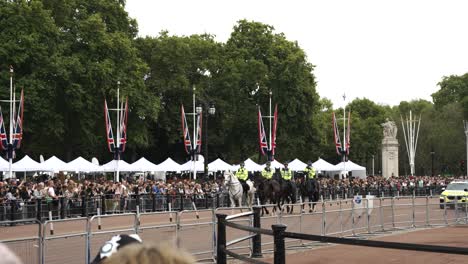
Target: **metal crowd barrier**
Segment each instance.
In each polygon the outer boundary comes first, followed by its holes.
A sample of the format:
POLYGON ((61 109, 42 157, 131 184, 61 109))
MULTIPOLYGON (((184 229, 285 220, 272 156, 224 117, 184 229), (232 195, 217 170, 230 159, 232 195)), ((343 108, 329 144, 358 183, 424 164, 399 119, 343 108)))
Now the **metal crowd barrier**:
MULTIPOLYGON (((200 261, 216 259, 216 251, 217 225, 216 214, 231 215, 250 212, 248 207, 238 208, 222 207, 215 209, 200 209, 195 201, 185 201, 173 199, 168 202, 169 210, 158 212, 146 212, 148 204, 135 201, 135 212, 114 214, 101 214, 103 200, 92 200, 83 207, 88 211, 81 210, 81 214, 88 217, 60 219, 63 213, 59 202, 57 214, 50 210, 41 215, 42 223, 36 219, 2 222, 0 241, 12 247, 13 251, 22 257, 25 263, 82 263, 84 258, 88 264, 96 254, 100 246, 114 234, 131 233, 138 233, 144 241, 158 240, 171 241, 175 245, 183 246, 200 261), (14 232, 25 229, 30 230, 28 235, 18 238, 14 232), (30 223, 38 225, 37 232, 30 223), (185 210, 180 210, 182 205, 185 210)), ((374 197, 369 196, 361 198, 359 205, 354 199, 327 200, 323 198, 315 203, 315 211, 308 212, 308 203, 289 204, 294 207, 294 213, 287 214, 285 205, 273 215, 265 215, 258 219, 257 225, 266 226, 286 224, 292 232, 311 235, 335 237, 356 237, 402 229, 437 226, 445 226, 468 223, 468 203, 461 203, 457 198, 451 203, 440 203, 439 197, 429 196, 421 197, 411 196, 389 197, 374 197), (301 206, 305 207, 303 212, 301 206)), ((236 255, 251 255, 257 252, 253 243, 241 238, 254 235, 244 231, 228 230, 227 237, 240 242, 227 246, 236 255)), ((285 243, 286 248, 309 247, 316 243, 296 238, 286 238, 285 243)), ((265 236, 260 242, 263 252, 273 251, 274 237, 265 236)), ((257 220, 251 218, 234 220, 235 224, 250 225, 257 220)), ((220 199, 213 198, 208 204, 216 204, 220 199)), ((274 205, 264 205, 271 213, 274 205)))

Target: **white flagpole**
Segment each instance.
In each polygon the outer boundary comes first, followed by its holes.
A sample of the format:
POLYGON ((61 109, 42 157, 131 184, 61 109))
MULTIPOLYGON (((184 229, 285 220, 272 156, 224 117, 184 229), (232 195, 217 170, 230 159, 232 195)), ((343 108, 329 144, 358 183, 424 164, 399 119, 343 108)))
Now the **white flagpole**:
POLYGON ((344 103, 343 110, 343 134, 342 151, 342 160, 344 163, 344 171, 346 171, 346 114, 345 110, 346 106, 345 102, 346 96, 347 95, 343 94, 344 103))
MULTIPOLYGON (((13 118, 13 102, 12 98, 13 94, 13 68, 14 67, 10 66, 10 125, 9 129, 10 133, 10 138, 9 147, 12 147, 13 141, 13 124, 12 126, 13 118)), ((12 173, 12 154, 13 154, 12 150, 9 149, 9 177, 12 178, 13 178, 12 173)))
POLYGON ((192 160, 193 158, 193 178, 191 179, 195 180, 196 178, 196 146, 197 142, 196 133, 196 116, 197 118, 196 109, 195 91, 196 89, 194 84, 193 87, 193 145, 192 149, 193 153, 192 160))
POLYGON ((272 92, 270 89, 269 96, 269 150, 271 154, 269 155, 272 155, 272 109, 271 102, 272 92))
POLYGON ((120 108, 119 95, 120 81, 118 81, 117 84, 118 85, 117 92, 117 123, 116 128, 117 138, 116 147, 115 151, 117 151, 116 170, 116 182, 119 182, 119 166, 120 152, 119 154, 120 148, 119 150, 120 144, 120 108))

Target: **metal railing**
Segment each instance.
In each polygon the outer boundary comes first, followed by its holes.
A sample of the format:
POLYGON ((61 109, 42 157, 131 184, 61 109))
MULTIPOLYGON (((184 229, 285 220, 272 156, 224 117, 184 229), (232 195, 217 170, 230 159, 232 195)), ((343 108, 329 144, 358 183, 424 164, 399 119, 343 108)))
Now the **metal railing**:
MULTIPOLYGON (((13 250, 20 256, 30 259, 38 256, 38 263, 81 263, 85 259, 89 262, 103 242, 107 241, 112 234, 125 233, 139 233, 145 242, 155 239, 172 240, 175 245, 183 246, 199 260, 214 260, 219 253, 216 242, 219 237, 219 222, 216 218, 217 214, 235 214, 243 212, 243 219, 232 218, 230 222, 234 225, 245 225, 257 227, 284 224, 290 225, 290 230, 296 233, 332 237, 358 236, 401 229, 459 224, 468 224, 468 204, 456 198, 449 202, 433 196, 418 197, 414 196, 386 197, 368 197, 358 196, 352 199, 329 200, 323 199, 315 204, 315 212, 302 211, 302 205, 308 207, 308 203, 290 204, 296 207, 292 215, 280 210, 273 216, 266 215, 262 217, 253 215, 248 208, 221 208, 199 209, 194 201, 182 211, 175 200, 168 202, 168 211, 144 212, 144 205, 135 203, 135 212, 108 214, 101 214, 102 201, 97 201, 96 212, 83 217, 60 219, 49 210, 48 220, 45 213, 41 214, 44 221, 40 223, 37 219, 3 222, 2 230, 10 229, 10 232, 0 232, 0 242, 11 243, 22 243, 13 250), (37 233, 25 235, 20 238, 6 235, 30 226, 25 223, 36 223, 41 227, 37 233), (52 255, 66 250, 70 243, 74 246, 73 254, 52 255), (38 253, 26 251, 37 247, 38 253), (213 234, 208 236, 196 236, 200 233, 213 234), (173 201, 177 208, 172 207, 173 201), (28 246, 33 243, 34 247, 28 246)), ((228 234, 235 242, 227 245, 225 249, 233 251, 233 255, 250 256, 259 256, 273 248, 275 241, 268 237, 262 238, 252 233, 244 234, 230 228, 228 234)), ((286 248, 311 245, 306 239, 292 238, 285 239, 286 248)), ((216 198, 212 199, 211 204, 217 204, 216 198)), ((270 208, 276 205, 265 205, 270 208)), ((62 211, 58 210, 59 218, 62 211)))

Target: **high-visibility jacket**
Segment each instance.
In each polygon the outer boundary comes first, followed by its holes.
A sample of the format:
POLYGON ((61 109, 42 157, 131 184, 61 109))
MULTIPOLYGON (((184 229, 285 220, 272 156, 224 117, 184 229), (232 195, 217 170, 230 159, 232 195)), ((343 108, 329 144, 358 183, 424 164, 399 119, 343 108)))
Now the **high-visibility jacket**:
POLYGON ((240 180, 246 181, 248 178, 248 173, 247 169, 243 168, 241 168, 236 172, 235 176, 240 180))
POLYGON ((316 172, 315 168, 311 167, 306 167, 305 172, 306 177, 310 179, 311 179, 315 178, 316 174, 316 172))
POLYGON ((265 168, 262 172, 262 176, 267 179, 272 179, 273 173, 273 171, 271 170, 267 171, 265 168))
POLYGON ((291 180, 292 178, 292 171, 289 169, 282 169, 281 171, 281 175, 284 180, 291 180))

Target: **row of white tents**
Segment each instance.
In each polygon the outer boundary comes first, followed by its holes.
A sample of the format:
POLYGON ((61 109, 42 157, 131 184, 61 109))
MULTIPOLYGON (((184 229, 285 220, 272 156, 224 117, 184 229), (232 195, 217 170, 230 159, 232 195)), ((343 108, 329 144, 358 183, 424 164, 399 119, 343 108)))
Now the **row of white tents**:
MULTIPOLYGON (((201 155, 197 162, 189 161, 183 164, 178 163, 169 158, 159 164, 154 164, 143 157, 131 164, 128 163, 123 160, 118 161, 114 160, 102 165, 95 164, 98 162, 91 162, 81 157, 79 157, 72 161, 67 163, 54 156, 42 162, 38 162, 27 156, 12 164, 12 171, 17 172, 57 172, 61 171, 68 172, 83 172, 87 173, 96 172, 113 172, 117 170, 124 172, 160 172, 173 171, 177 172, 188 171, 204 172, 204 160, 201 155)), ((325 174, 333 175, 351 171, 353 176, 358 177, 365 177, 366 173, 365 167, 360 166, 350 161, 340 163, 336 165, 331 164, 322 159, 319 159, 311 165, 317 170, 325 174)), ((220 159, 218 159, 208 164, 208 171, 212 172, 221 171, 236 171, 240 165, 231 165, 220 159)), ((266 164, 260 165, 249 159, 245 161, 245 168, 250 171, 261 171, 265 168, 266 164)), ((287 165, 293 171, 302 171, 306 168, 307 164, 297 159, 295 159, 287 165)), ((0 171, 9 171, 9 163, 0 157, 0 171)), ((284 165, 275 160, 271 164, 271 168, 284 168, 284 165)))

